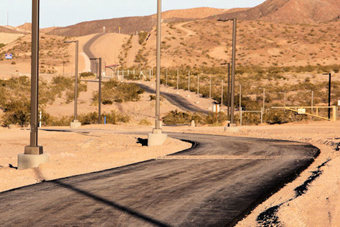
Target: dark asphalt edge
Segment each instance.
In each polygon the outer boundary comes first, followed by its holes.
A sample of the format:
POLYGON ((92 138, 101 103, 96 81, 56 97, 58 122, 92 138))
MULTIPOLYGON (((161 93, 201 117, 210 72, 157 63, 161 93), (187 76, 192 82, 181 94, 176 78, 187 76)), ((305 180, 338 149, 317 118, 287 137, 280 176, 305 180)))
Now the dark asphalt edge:
POLYGON ((273 195, 283 188, 288 184, 292 182, 303 172, 310 167, 310 166, 320 154, 321 152, 319 148, 309 144, 310 145, 316 150, 316 152, 313 158, 311 158, 307 161, 306 165, 295 171, 288 176, 287 175, 286 180, 279 182, 270 192, 266 193, 262 196, 256 201, 248 207, 249 208, 237 217, 232 220, 227 226, 231 226, 230 227, 234 226, 240 221, 247 217, 256 207, 264 202, 268 199, 273 195))
MULTIPOLYGON (((283 140, 278 140, 274 139, 277 141, 296 142, 303 144, 308 144, 316 150, 315 155, 308 160, 305 166, 304 166, 290 174, 284 181, 278 182, 274 188, 261 196, 259 199, 252 204, 241 214, 232 220, 226 227, 234 226, 240 221, 247 217, 255 208, 276 193, 281 189, 287 184, 292 182, 304 171, 311 165, 320 154, 320 149, 308 143, 301 142, 297 141, 283 140)), ((38 183, 24 186, 17 188, 11 189, 7 191, 0 192, 0 196, 4 194, 24 188, 38 185, 39 184, 43 184, 44 182, 48 183, 52 183, 57 181, 71 179, 76 177, 83 176, 100 173, 115 170, 119 170, 119 169, 138 165, 144 163, 146 163, 159 160, 156 158, 147 160, 118 167, 82 174, 61 178, 56 179, 48 181, 44 180, 38 183)), ((192 147, 169 155, 170 156, 186 152, 192 149, 198 148, 200 144, 198 142, 182 139, 171 137, 180 140, 184 142, 188 142, 192 144, 192 147)), ((223 137, 228 137, 230 136, 217 135, 223 137)), ((266 139, 264 140, 272 141, 272 139, 266 139)), ((121 134, 130 134, 128 133, 118 133, 121 134)), ((40 168, 33 168, 37 170, 40 168)), ((237 137, 240 138, 246 138, 244 137, 237 137)), ((187 134, 193 134, 192 132, 187 134)), ((210 136, 216 136, 215 134, 210 136)), ((255 137, 250 139, 256 139, 255 137)), ((200 135, 205 135, 204 133, 200 135)))
MULTIPOLYGON (((23 186, 16 188, 11 189, 1 192, 0 191, 0 196, 3 194, 9 193, 13 191, 19 190, 25 188, 38 185, 39 184, 48 183, 52 183, 56 181, 65 180, 77 177, 84 176, 101 173, 109 171, 118 170, 122 168, 124 168, 146 163, 159 160, 157 159, 159 158, 155 158, 147 160, 121 166, 108 169, 101 170, 93 172, 75 175, 70 176, 51 180, 43 180, 40 182, 33 184, 23 186)), ((180 153, 186 151, 188 151, 195 148, 198 143, 193 141, 185 140, 181 140, 192 144, 192 147, 189 148, 175 153, 174 154, 180 153)), ((39 171, 39 167, 35 167, 37 168, 33 168, 34 171, 39 171)), ((64 132, 73 132, 67 130, 64 132)), ((44 175, 40 173, 42 177, 44 175)), ((52 131, 57 131, 55 130, 49 130, 52 131)), ((171 154, 169 155, 174 155, 172 154, 171 154)))

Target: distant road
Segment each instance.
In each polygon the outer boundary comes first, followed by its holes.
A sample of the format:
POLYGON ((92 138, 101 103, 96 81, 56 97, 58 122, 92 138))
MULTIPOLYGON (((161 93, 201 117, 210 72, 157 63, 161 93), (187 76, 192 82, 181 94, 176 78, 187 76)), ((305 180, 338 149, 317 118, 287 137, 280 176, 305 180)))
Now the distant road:
MULTIPOLYGON (((88 56, 89 60, 91 58, 101 57, 99 56, 95 56, 90 49, 92 44, 99 38, 105 34, 104 33, 96 35, 89 40, 84 46, 83 49, 84 53, 88 56)), ((91 61, 91 67, 90 65, 91 72, 95 72, 99 71, 97 69, 97 63, 95 61, 91 61)))
MULTIPOLYGON (((172 104, 176 106, 185 111, 194 112, 199 112, 207 114, 210 111, 205 110, 190 103, 188 100, 181 96, 176 94, 173 94, 160 91, 161 95, 165 98, 172 104)), ((152 88, 144 84, 136 84, 146 91, 150 93, 155 93, 155 90, 152 88)))
MULTIPOLYGON (((0 193, 0 226, 176 226, 232 226, 255 207, 288 182, 292 180, 311 163, 319 153, 318 149, 308 144, 286 141, 191 134, 168 133, 171 137, 192 141, 195 146, 189 150, 150 161, 109 170, 46 182, 6 192, 0 193)), ((91 130, 78 129, 79 132, 86 132, 91 130)), ((42 174, 39 169, 35 169, 36 174, 42 174)))

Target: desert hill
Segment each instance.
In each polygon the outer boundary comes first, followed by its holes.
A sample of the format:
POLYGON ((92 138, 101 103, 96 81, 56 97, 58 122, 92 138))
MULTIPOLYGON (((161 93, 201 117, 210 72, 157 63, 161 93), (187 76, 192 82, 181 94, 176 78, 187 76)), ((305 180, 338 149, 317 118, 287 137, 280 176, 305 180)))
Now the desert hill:
POLYGON ((22 32, 15 28, 10 26, 0 26, 0 32, 3 33, 11 33, 13 34, 22 33, 22 32))
POLYGON ((287 23, 302 24, 306 24, 330 21, 340 16, 340 1, 336 0, 271 0, 267 0, 267 1, 253 8, 247 9, 242 11, 229 13, 229 12, 219 15, 219 18, 223 19, 230 18, 237 18, 243 20, 262 20, 274 22, 287 23))
MULTIPOLYGON (((87 22, 83 22, 75 25, 69 26, 62 28, 57 28, 52 30, 46 33, 51 34, 66 36, 81 36, 103 32, 103 28, 105 25, 105 31, 108 33, 112 32, 117 33, 119 32, 119 27, 121 28, 120 32, 123 34, 127 34, 131 35, 141 31, 145 31, 149 32, 156 24, 156 15, 149 15, 151 16, 135 17, 114 18, 112 19, 91 21, 87 22)), ((227 12, 238 11, 242 9, 236 9, 228 10, 212 8, 204 7, 199 8, 178 10, 173 10, 167 11, 162 13, 162 18, 164 23, 195 20, 196 19, 201 19, 227 12)))
POLYGON ((63 36, 67 36, 71 37, 78 36, 83 36, 91 34, 99 33, 103 33, 103 27, 105 27, 105 33, 119 33, 119 26, 121 29, 121 33, 126 34, 135 34, 140 31, 150 31, 156 23, 156 19, 151 16, 146 16, 144 17, 133 17, 117 18, 104 20, 100 20, 85 22, 70 26, 57 28, 47 34, 53 34, 63 36))

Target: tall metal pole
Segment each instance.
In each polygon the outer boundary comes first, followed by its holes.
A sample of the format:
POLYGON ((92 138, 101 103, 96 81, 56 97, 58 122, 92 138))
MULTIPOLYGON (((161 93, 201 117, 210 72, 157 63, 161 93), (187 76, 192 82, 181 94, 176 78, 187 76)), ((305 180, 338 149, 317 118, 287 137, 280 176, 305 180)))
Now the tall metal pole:
POLYGON ((265 88, 263 88, 263 112, 265 109, 265 88))
POLYGON ((199 83, 200 85, 199 78, 199 74, 198 76, 197 89, 197 96, 199 99, 199 83))
POLYGON ((313 104, 314 96, 314 92, 312 89, 311 93, 312 91, 311 104, 311 111, 313 114, 313 104))
POLYGON ((231 117, 230 124, 234 124, 234 104, 235 86, 235 70, 236 52, 236 40, 237 22, 237 18, 234 18, 233 21, 233 32, 232 49, 232 69, 231 86, 231 93, 232 91, 231 98, 231 117))
POLYGON ((230 85, 231 81, 230 79, 231 75, 231 66, 229 62, 228 64, 228 98, 227 102, 228 108, 227 115, 228 113, 228 119, 230 119, 230 113, 231 97, 230 91, 231 85, 230 87, 231 83, 230 85))
POLYGON ((30 145, 25 147, 25 154, 43 154, 43 147, 38 145, 38 96, 39 74, 39 20, 40 0, 32 0, 32 45, 31 68, 31 118, 30 123, 31 127, 30 132, 30 145))
POLYGON ((177 68, 177 91, 179 88, 179 70, 177 68))
POLYGON ((190 72, 189 70, 188 77, 188 90, 190 93, 190 72))
POLYGON ((75 42, 76 46, 75 51, 75 89, 74 93, 75 91, 74 98, 74 121, 78 120, 77 119, 77 107, 78 91, 78 56, 79 42, 77 39, 75 42))
POLYGON ((161 129, 160 124, 160 75, 161 55, 161 0, 157 0, 157 30, 156 55, 156 63, 157 67, 156 74, 156 100, 155 119, 155 128, 156 130, 160 130, 161 129))
POLYGON ((286 91, 284 91, 284 107, 286 107, 286 91))
POLYGON ((239 100, 239 104, 240 118, 240 125, 242 125, 242 107, 241 103, 242 99, 242 87, 240 83, 239 87, 240 86, 239 100))
POLYGON ((101 73, 102 75, 102 59, 100 56, 99 61, 99 102, 98 106, 99 104, 98 110, 99 114, 98 119, 98 124, 101 124, 101 89, 102 77, 101 73))
POLYGON ((222 80, 221 94, 221 109, 223 105, 223 96, 224 88, 223 90, 224 85, 224 81, 222 80))
POLYGON ((212 96, 212 89, 211 91, 212 87, 212 80, 210 75, 210 82, 209 95, 210 100, 212 96))
POLYGON ((329 73, 329 86, 328 101, 328 107, 329 105, 328 112, 328 118, 330 121, 330 117, 331 113, 330 115, 331 108, 330 110, 331 102, 331 73, 329 73))

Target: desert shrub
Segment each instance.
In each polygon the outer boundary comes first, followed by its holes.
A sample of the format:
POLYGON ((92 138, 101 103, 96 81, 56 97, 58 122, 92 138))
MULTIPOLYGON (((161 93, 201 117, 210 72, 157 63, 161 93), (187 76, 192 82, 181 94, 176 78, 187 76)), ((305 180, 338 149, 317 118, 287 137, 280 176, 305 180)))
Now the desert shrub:
POLYGON ((6 45, 4 43, 0 43, 0 48, 4 47, 6 45))
POLYGON ((139 43, 140 45, 143 44, 143 43, 146 39, 148 36, 148 32, 139 32, 138 36, 139 34, 139 43))
MULTIPOLYGON (((121 83, 116 80, 111 79, 110 81, 106 82, 104 82, 104 85, 102 91, 102 103, 109 104, 115 102, 120 102, 131 101, 135 102, 139 100, 140 99, 140 95, 144 93, 145 91, 138 86, 137 84, 133 84, 121 83)), ((94 102, 99 99, 98 98, 98 92, 95 92, 92 99, 94 102)))
POLYGON ((80 121, 82 125, 95 124, 99 123, 98 122, 98 113, 96 112, 90 112, 92 113, 82 114, 78 116, 78 120, 80 121))
POLYGON ((116 124, 119 122, 128 123, 130 121, 130 117, 127 115, 120 113, 116 111, 111 111, 110 113, 106 113, 102 114, 102 118, 103 120, 105 115, 106 117, 106 121, 107 123, 116 124))
POLYGON ((10 125, 11 124, 15 124, 19 125, 23 127, 28 125, 30 121, 30 102, 27 98, 23 97, 21 98, 23 99, 13 100, 12 100, 4 104, 2 108, 3 112, 4 112, 2 125, 6 127, 10 125))
POLYGON ((220 124, 228 120, 228 118, 226 114, 222 112, 216 113, 211 112, 209 113, 208 114, 205 119, 205 124, 220 124))
POLYGON ((141 119, 139 123, 139 125, 152 125, 152 124, 149 120, 145 119, 141 119))
POLYGON ((174 111, 170 111, 167 115, 162 118, 164 124, 168 125, 179 124, 189 124, 191 120, 191 116, 190 113, 183 112, 177 111, 177 109, 174 111))
POLYGON ((212 112, 207 115, 205 114, 197 113, 181 112, 176 110, 174 111, 170 111, 167 115, 162 118, 163 119, 163 123, 167 125, 182 124, 190 124, 191 121, 194 120, 196 124, 214 124, 218 123, 219 124, 227 120, 227 117, 225 113, 221 112, 216 115, 216 113, 212 113, 212 112))
MULTIPOLYGON (((127 115, 119 113, 115 111, 111 111, 110 113, 105 113, 101 114, 101 118, 102 124, 104 121, 104 117, 106 117, 106 122, 112 124, 116 124, 119 122, 121 122, 126 123, 130 121, 130 117, 127 115)), ((96 124, 98 123, 98 113, 96 112, 90 112, 92 113, 82 114, 78 116, 78 120, 83 124, 81 125, 96 124)))
POLYGON ((86 78, 89 77, 95 77, 94 73, 92 72, 82 72, 81 74, 80 72, 80 77, 86 78))

